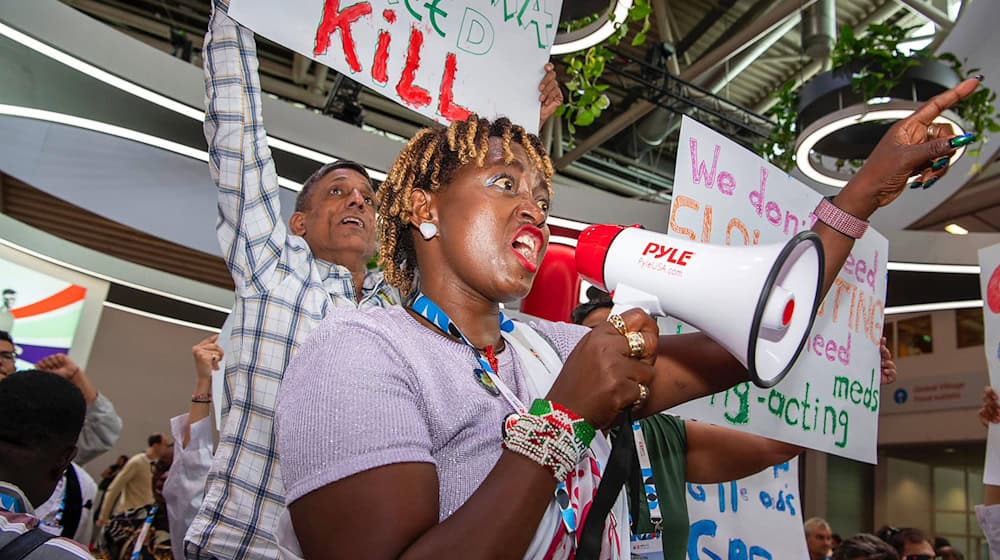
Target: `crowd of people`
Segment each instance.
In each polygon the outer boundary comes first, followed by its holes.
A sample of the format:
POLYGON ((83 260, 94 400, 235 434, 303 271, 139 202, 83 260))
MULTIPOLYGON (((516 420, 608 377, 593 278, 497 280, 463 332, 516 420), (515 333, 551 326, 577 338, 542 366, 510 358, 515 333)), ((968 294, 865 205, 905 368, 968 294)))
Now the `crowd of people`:
POLYGON ((832 531, 830 524, 822 518, 811 518, 804 523, 804 531, 810 560, 964 560, 964 555, 944 537, 929 538, 924 532, 917 528, 908 527, 900 528, 885 526, 877 530, 874 534, 860 533, 844 539, 832 531))
MULTIPOLYGON (((217 0, 204 45, 209 169, 218 189, 218 237, 237 288, 230 340, 209 337, 193 347, 195 381, 189 411, 170 420, 171 434, 151 434, 146 449, 109 467, 99 487, 79 466, 111 448, 122 427, 112 405, 68 356, 58 354, 37 362, 35 370, 14 373, 15 342, 0 334, 0 416, 0 558, 89 558, 88 545, 105 558, 396 558, 400 557, 629 558, 635 541, 656 540, 663 550, 642 558, 683 558, 688 551, 685 482, 711 483, 739 479, 801 453, 794 445, 658 413, 746 381, 746 371, 735 358, 704 334, 660 336, 655 319, 637 309, 612 314, 611 298, 599 294, 572 314, 573 323, 511 320, 501 307, 527 295, 548 243, 553 166, 539 138, 506 119, 471 118, 414 134, 377 189, 363 165, 343 160, 321 167, 303 184, 288 224, 280 220, 278 177, 265 138, 254 36, 226 15, 226 2, 217 0), (635 439, 642 477, 628 476, 624 494, 599 492, 613 452, 611 436, 635 439), (211 393, 211 378, 227 351, 224 396, 211 393), (211 406, 225 397, 217 447, 212 446, 211 406), (631 426, 618 424, 624 410, 637 419, 631 426), (368 270, 378 240, 378 269, 368 270)), ((926 181, 948 171, 935 163, 966 141, 933 119, 976 88, 975 78, 943 93, 891 128, 858 174, 825 205, 813 229, 826 251, 823 292, 829 289, 872 213, 899 197, 914 174, 926 181)), ((810 519, 803 538, 824 544, 823 558, 934 558, 934 548, 906 548, 924 536, 914 529, 889 529, 883 540, 858 534, 833 547, 829 525, 810 519)), ((538 90, 543 123, 563 101, 550 65, 538 90)), ((883 344, 882 382, 895 379, 895 365, 883 344)))

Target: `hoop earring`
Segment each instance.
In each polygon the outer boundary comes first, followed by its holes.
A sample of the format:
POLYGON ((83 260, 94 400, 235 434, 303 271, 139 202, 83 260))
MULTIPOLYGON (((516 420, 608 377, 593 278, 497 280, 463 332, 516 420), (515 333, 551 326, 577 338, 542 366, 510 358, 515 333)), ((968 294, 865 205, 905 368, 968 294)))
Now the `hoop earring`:
POLYGON ((426 240, 430 240, 438 235, 438 228, 434 223, 430 222, 422 222, 419 226, 419 230, 422 236, 426 240))

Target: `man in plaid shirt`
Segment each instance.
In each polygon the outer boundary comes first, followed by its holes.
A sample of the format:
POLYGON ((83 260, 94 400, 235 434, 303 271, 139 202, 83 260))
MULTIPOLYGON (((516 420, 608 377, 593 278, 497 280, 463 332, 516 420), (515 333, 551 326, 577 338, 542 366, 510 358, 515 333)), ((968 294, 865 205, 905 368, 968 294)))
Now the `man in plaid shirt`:
POLYGON ((207 109, 204 130, 209 145, 211 174, 218 188, 218 237, 237 290, 230 349, 234 357, 226 367, 226 403, 219 444, 208 479, 204 503, 186 535, 187 556, 207 558, 277 557, 274 531, 285 503, 275 445, 273 417, 278 388, 291 355, 332 306, 385 306, 399 303, 397 291, 384 282, 381 271, 367 271, 366 264, 375 252, 374 191, 364 166, 343 160, 322 167, 305 182, 287 229, 280 219, 278 180, 262 123, 258 65, 253 34, 227 17, 225 1, 217 0, 204 46, 207 109))

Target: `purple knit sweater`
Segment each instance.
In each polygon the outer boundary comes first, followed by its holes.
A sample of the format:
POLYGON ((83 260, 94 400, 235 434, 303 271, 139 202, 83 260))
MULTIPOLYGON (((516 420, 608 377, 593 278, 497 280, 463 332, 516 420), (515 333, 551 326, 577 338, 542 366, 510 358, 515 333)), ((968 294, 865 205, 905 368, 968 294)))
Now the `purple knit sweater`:
MULTIPOLYGON (((288 504, 316 489, 359 472, 394 463, 427 462, 435 464, 439 480, 440 520, 452 515, 480 485, 501 455, 501 423, 512 410, 504 398, 489 394, 472 374, 477 365, 472 349, 418 323, 401 307, 363 309, 335 308, 305 342, 290 363, 279 391, 276 418, 279 454, 288 504)), ((540 321, 531 325, 553 343, 556 351, 564 360, 589 329, 571 324, 540 321)), ((543 395, 527 395, 521 363, 509 348, 498 354, 500 378, 526 403, 543 395)))

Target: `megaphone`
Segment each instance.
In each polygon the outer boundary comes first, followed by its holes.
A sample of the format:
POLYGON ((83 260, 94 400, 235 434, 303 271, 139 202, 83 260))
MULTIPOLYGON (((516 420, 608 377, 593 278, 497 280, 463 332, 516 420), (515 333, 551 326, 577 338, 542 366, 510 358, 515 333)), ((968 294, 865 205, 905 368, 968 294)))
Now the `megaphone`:
POLYGON ((763 389, 775 385, 786 375, 806 344, 820 301, 824 268, 824 251, 818 236, 810 231, 801 232, 786 243, 740 248, 709 245, 671 237, 639 228, 610 225, 593 225, 584 230, 578 238, 575 256, 578 270, 582 277, 613 295, 615 310, 639 307, 653 315, 674 317, 699 329, 726 349, 747 368, 753 382, 763 389))

